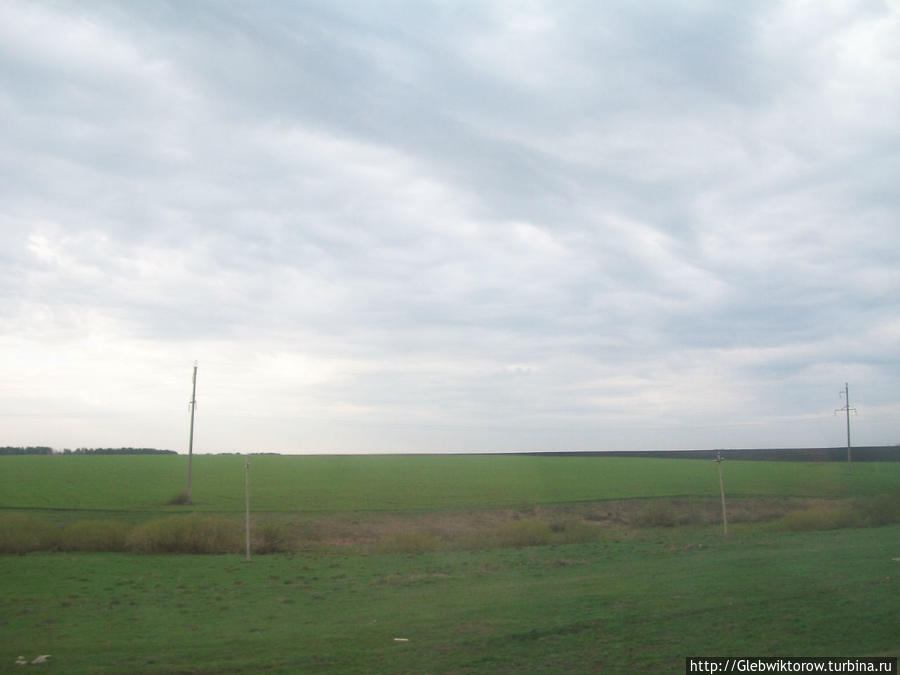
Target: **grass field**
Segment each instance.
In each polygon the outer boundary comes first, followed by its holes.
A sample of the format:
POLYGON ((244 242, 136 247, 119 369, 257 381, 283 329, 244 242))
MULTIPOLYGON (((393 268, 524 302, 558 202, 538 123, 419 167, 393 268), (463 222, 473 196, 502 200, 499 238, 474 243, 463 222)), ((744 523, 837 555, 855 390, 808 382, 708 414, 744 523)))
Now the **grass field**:
MULTIPOLYGON (((424 510, 454 508, 493 507, 669 496, 717 496, 719 488, 715 462, 702 460, 601 457, 558 457, 513 455, 461 456, 257 456, 250 456, 253 510, 280 511, 424 510)), ((187 458, 183 456, 68 456, 0 456, 0 508, 87 509, 122 511, 158 511, 185 486, 187 458)), ((900 462, 857 463, 851 475, 841 463, 732 461, 725 464, 727 492, 732 496, 798 496, 828 498, 865 496, 895 491, 900 484, 900 462)), ((194 456, 194 510, 221 512, 243 510, 244 457, 231 455, 194 456)))
MULTIPOLYGON (((278 555, 256 555, 249 564, 239 555, 159 555, 144 553, 41 552, 0 556, 0 672, 18 672, 17 656, 52 655, 44 670, 69 673, 381 672, 419 673, 572 672, 683 672, 685 655, 897 655, 900 637, 896 629, 900 537, 900 463, 858 463, 850 475, 843 464, 726 461, 725 476, 732 522, 728 538, 720 532, 717 466, 711 461, 597 457, 457 456, 304 457, 251 456, 251 494, 255 528, 293 537, 278 555)), ((0 457, 0 539, 15 539, 53 531, 52 549, 68 549, 68 541, 118 535, 123 550, 146 550, 147 531, 188 525, 226 540, 225 550, 242 550, 243 456, 195 456, 193 506, 165 505, 184 485, 187 458, 171 456, 0 457)))
POLYGON ((117 554, 42 554, 0 557, 4 590, 0 604, 0 670, 11 671, 17 655, 51 654, 47 671, 74 673, 360 672, 435 673, 608 672, 682 672, 687 655, 897 655, 900 639, 896 630, 900 545, 900 526, 818 533, 746 534, 727 540, 702 530, 657 531, 641 541, 416 554, 264 556, 246 564, 239 556, 141 556, 117 554))

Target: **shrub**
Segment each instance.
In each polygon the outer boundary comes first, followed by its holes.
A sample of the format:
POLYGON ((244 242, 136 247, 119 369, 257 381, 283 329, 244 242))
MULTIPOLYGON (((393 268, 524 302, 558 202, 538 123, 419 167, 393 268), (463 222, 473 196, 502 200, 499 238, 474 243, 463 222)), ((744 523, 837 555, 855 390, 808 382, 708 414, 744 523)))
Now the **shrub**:
POLYGON ((59 545, 63 550, 76 551, 124 551, 128 532, 128 528, 122 523, 109 520, 99 520, 95 521, 81 521, 68 526, 62 532, 59 545))
POLYGON ((0 515, 0 553, 10 553, 23 554, 29 552, 43 550, 52 550, 58 547, 58 529, 38 518, 23 514, 12 513, 10 514, 0 515))
POLYGON ((546 545, 551 543, 553 533, 548 523, 535 519, 526 519, 505 524, 499 528, 495 535, 498 544, 502 546, 513 546, 517 547, 546 545))
POLYGON ((225 518, 192 514, 151 521, 136 527, 128 535, 126 545, 129 550, 144 553, 200 553, 205 554, 228 553, 236 553, 243 550, 242 528, 234 521, 225 518))
POLYGON ((167 503, 167 505, 190 505, 191 501, 187 493, 188 492, 182 492, 173 496, 167 503))

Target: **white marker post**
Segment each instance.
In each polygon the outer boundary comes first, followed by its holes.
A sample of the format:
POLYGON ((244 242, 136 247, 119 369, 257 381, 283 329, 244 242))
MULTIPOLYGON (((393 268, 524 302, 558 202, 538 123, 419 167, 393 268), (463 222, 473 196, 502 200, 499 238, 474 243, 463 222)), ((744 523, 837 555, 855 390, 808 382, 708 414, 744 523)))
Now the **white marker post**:
POLYGON ((726 537, 728 533, 727 526, 727 519, 724 485, 722 463, 723 459, 720 452, 716 451, 716 461, 718 465, 718 469, 720 489, 723 525, 723 532, 726 537))
POLYGON ((249 457, 245 461, 245 527, 246 549, 246 561, 251 562, 250 547, 250 516, 249 493, 249 457))

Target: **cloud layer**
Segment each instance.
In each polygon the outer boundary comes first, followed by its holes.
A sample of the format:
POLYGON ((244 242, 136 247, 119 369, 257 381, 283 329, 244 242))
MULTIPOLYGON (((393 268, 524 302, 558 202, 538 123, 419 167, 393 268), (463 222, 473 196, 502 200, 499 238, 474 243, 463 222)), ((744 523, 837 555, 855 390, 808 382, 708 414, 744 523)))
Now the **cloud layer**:
POLYGON ((900 4, 889 3, 715 3, 389 2, 47 4, 2 0, 0 9, 0 280, 1 443, 65 446, 130 445, 184 449, 192 361, 200 360, 197 446, 202 450, 275 450, 288 452, 562 450, 830 445, 843 443, 838 390, 849 380, 858 443, 900 443, 900 203, 900 4))

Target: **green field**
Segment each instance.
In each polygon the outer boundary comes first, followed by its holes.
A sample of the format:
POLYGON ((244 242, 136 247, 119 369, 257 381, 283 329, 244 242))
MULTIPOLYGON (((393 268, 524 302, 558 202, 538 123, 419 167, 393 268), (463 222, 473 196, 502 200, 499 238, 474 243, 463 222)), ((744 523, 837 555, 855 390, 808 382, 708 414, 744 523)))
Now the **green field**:
POLYGON ((17 655, 51 654, 47 671, 71 673, 359 672, 434 673, 609 672, 682 672, 687 655, 897 655, 900 644, 897 628, 900 526, 869 529, 740 537, 726 541, 707 532, 659 532, 644 541, 417 554, 263 556, 248 564, 238 556, 141 556, 117 554, 42 554, 0 557, 2 646, 0 668, 12 672, 17 655))
MULTIPOLYGON (((21 672, 15 658, 51 654, 44 670, 63 673, 388 672, 392 673, 683 672, 685 655, 811 656, 897 655, 900 639, 896 629, 900 547, 900 462, 857 463, 851 475, 841 463, 727 461, 724 466, 731 518, 730 536, 721 535, 717 465, 703 460, 591 457, 477 456, 284 457, 250 456, 254 533, 267 528, 284 537, 282 554, 243 556, 54 551, 0 556, 0 672, 21 672)), ((193 506, 167 506, 169 499, 184 488, 185 456, 0 456, 0 539, 16 539, 46 529, 54 535, 43 548, 66 549, 60 542, 108 527, 133 534, 188 521, 200 529, 226 527, 227 550, 242 550, 243 456, 195 456, 193 506)))
MULTIPOLYGON (((421 456, 285 456, 251 455, 252 508, 258 511, 418 510, 509 506, 671 496, 717 496, 719 488, 715 462, 702 460, 601 457, 558 457, 513 455, 421 456)), ((90 509, 120 511, 156 511, 185 486, 187 458, 183 456, 0 456, 0 509, 90 509)), ((858 497, 896 491, 900 483, 900 462, 856 463, 852 475, 841 463, 732 461, 725 463, 726 487, 730 496, 858 497)), ((244 456, 200 455, 193 459, 194 510, 221 512, 244 510, 244 456)))

